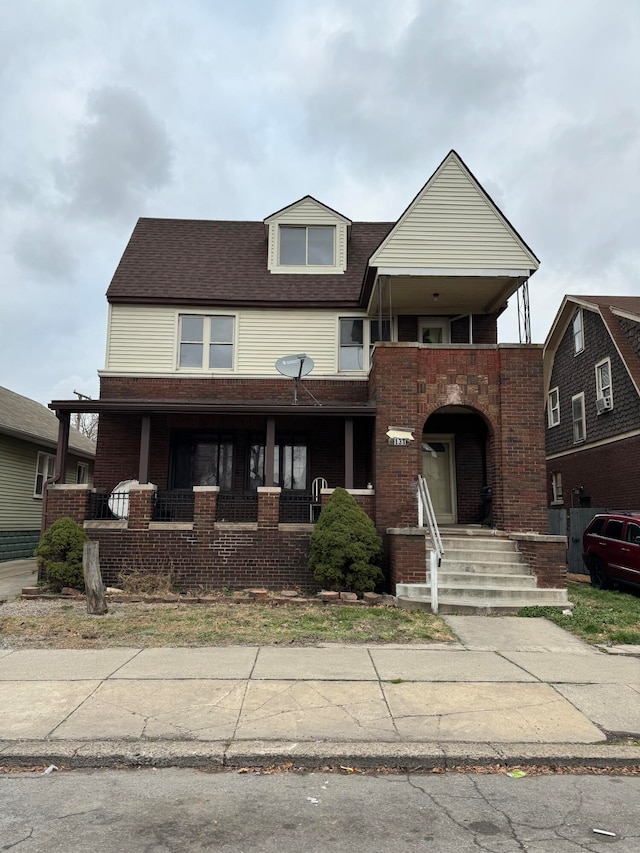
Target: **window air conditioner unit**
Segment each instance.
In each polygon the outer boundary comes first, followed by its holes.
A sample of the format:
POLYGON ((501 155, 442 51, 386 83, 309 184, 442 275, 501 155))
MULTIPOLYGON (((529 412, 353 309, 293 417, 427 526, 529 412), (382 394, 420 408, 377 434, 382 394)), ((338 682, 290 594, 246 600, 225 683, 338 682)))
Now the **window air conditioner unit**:
POLYGON ((597 413, 599 414, 612 408, 611 397, 607 396, 599 397, 596 401, 597 413))

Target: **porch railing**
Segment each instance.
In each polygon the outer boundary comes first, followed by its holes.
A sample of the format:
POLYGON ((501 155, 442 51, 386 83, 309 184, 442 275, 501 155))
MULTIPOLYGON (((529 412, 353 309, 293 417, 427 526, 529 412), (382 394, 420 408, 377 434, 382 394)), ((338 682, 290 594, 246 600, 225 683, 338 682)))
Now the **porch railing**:
POLYGON ((190 489, 176 489, 178 490, 160 491, 155 493, 153 513, 153 521, 180 522, 189 522, 193 521, 194 513, 194 492, 190 489))
POLYGON ((218 496, 217 505, 217 513, 216 520, 219 522, 256 522, 258 517, 258 496, 256 492, 244 493, 228 493, 220 492, 218 496))
POLYGON ((418 478, 418 516, 419 526, 423 526, 426 519, 429 530, 431 541, 431 547, 429 554, 430 588, 431 594, 431 610, 436 615, 438 611, 438 572, 444 551, 434 510, 426 479, 419 474, 418 478))
POLYGON ((112 495, 112 492, 90 492, 89 497, 86 516, 87 520, 115 520, 123 515, 121 511, 119 515, 118 510, 124 510, 124 499, 128 499, 128 495, 122 494, 112 495), (110 501, 115 513, 110 508, 110 501), (122 508, 118 505, 122 502, 122 508))
POLYGON ((280 523, 309 523, 315 520, 311 517, 312 495, 294 491, 283 490, 280 495, 279 516, 280 523))

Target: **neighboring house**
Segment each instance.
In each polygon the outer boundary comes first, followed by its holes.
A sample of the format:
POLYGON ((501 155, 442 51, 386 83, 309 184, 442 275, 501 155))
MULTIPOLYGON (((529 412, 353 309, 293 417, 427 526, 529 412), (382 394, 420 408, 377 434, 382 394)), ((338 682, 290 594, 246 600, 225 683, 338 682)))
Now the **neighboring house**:
MULTIPOLYGON (((55 415, 41 404, 0 386, 0 561, 32 556, 39 539, 41 529, 44 481, 54 474, 59 422, 55 415)), ((87 486, 92 481, 95 444, 75 429, 71 429, 69 439, 69 453, 66 460, 66 482, 87 486)))
POLYGON ((548 498, 551 507, 606 507, 617 510, 640 509, 640 331, 640 297, 622 296, 569 296, 565 297, 547 338, 544 351, 546 399, 548 498))
POLYGON ((467 528, 488 519, 487 489, 493 490, 492 521, 505 534, 528 533, 520 546, 541 586, 563 584, 564 546, 544 538, 547 531, 541 346, 497 343, 497 319, 509 300, 537 268, 539 261, 452 150, 396 222, 355 222, 308 195, 258 222, 139 219, 110 285, 107 353, 99 401, 54 400, 50 405, 64 421, 77 411, 100 412, 94 493, 82 495, 55 485, 50 494, 50 518, 70 509, 100 543, 103 572, 112 581, 122 569, 174 570, 186 586, 310 585, 306 564, 311 526, 333 487, 346 487, 374 520, 387 545, 387 568, 391 584, 425 574, 425 532, 418 525, 417 474, 427 475, 440 524, 467 528), (285 356, 304 373, 311 364, 302 355, 314 360, 313 370, 298 381, 279 374, 276 363, 285 356), (110 491, 128 478, 137 480, 120 509, 110 491))

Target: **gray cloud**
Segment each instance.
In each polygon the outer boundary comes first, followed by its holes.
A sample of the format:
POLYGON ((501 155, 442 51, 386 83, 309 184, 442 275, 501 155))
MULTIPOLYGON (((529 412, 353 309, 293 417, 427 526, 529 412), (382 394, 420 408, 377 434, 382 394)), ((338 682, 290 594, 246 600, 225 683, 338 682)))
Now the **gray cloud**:
POLYGON ((32 273, 45 279, 53 278, 68 279, 74 271, 75 261, 71 237, 64 226, 60 227, 50 220, 42 219, 27 225, 19 234, 14 243, 13 254, 16 261, 32 273))
POLYGON ((145 205, 145 196, 166 186, 170 182, 171 148, 168 136, 162 125, 152 114, 144 99, 134 91, 122 87, 106 86, 90 93, 87 102, 88 121, 78 131, 74 151, 65 162, 59 164, 57 169, 58 187, 69 198, 69 211, 76 216, 104 218, 130 216, 140 212, 145 205))

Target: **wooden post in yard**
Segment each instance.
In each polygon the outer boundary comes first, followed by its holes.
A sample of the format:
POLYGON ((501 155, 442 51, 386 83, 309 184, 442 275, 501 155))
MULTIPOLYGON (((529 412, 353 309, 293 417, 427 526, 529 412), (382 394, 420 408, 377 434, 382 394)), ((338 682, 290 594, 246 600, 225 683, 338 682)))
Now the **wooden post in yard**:
POLYGON ((94 541, 87 541, 83 547, 83 571, 85 584, 87 605, 87 613, 94 615, 103 615, 107 613, 107 607, 104 587, 100 570, 99 557, 99 543, 94 541))

